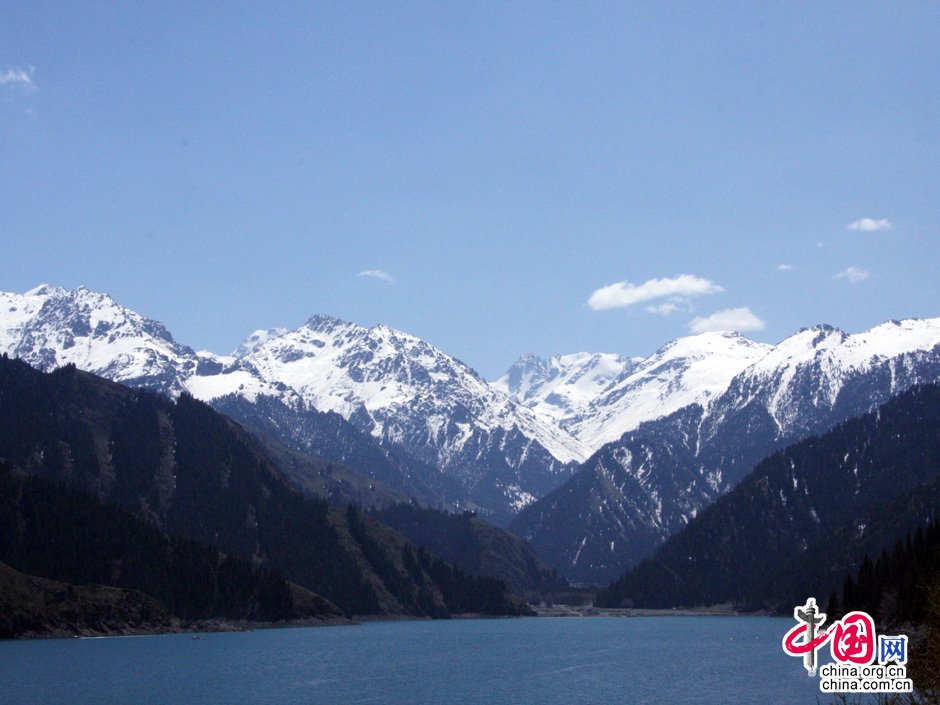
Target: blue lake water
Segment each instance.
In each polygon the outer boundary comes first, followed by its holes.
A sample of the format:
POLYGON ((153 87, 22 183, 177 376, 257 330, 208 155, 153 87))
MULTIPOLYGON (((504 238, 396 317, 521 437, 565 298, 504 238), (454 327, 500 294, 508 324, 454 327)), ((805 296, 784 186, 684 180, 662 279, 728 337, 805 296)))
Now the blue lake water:
POLYGON ((562 618, 389 622, 350 627, 262 630, 244 633, 215 633, 195 641, 190 635, 0 642, 0 703, 32 704, 129 703, 152 705, 209 703, 267 705, 376 703, 390 705, 445 703, 492 705, 556 705, 612 703, 756 703, 760 705, 829 702, 818 690, 818 680, 808 678, 800 660, 784 655, 780 640, 794 620, 753 617, 651 617, 647 618, 562 618))

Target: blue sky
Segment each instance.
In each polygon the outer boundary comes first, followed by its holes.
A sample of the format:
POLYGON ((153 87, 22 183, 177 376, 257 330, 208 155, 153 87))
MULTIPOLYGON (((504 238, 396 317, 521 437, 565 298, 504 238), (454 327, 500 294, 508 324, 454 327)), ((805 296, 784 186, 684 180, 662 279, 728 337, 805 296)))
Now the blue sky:
POLYGON ((126 306, 164 322, 179 341, 225 354, 256 328, 300 325, 314 313, 330 313, 367 326, 382 322, 420 336, 494 379, 525 351, 547 355, 585 350, 647 355, 669 339, 716 327, 741 327, 754 339, 775 343, 803 326, 827 322, 854 333, 891 318, 940 317, 940 3, 903 3, 411 3, 269 3, 222 8, 218 3, 13 3, 0 24, 0 241, 5 261, 0 290, 24 292, 41 282, 106 291, 126 306))

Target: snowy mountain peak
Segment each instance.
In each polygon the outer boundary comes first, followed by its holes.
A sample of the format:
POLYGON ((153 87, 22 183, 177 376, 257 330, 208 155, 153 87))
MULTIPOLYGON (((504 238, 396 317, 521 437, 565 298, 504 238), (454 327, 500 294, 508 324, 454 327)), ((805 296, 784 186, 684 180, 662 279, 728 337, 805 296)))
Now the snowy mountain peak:
POLYGON ((641 363, 592 404, 589 415, 568 427, 572 434, 591 448, 595 449, 648 421, 668 415, 683 407, 693 404, 706 405, 725 390, 737 374, 767 354, 773 346, 752 341, 735 332, 707 332, 670 341, 641 363))
POLYGON ((756 402, 763 406, 773 419, 780 435, 795 433, 812 419, 833 409, 843 391, 856 385, 864 376, 877 371, 877 376, 884 378, 888 393, 893 394, 917 382, 935 379, 914 370, 930 368, 930 359, 940 351, 940 319, 908 319, 901 321, 890 321, 864 332, 851 335, 831 326, 824 325, 803 329, 783 341, 734 381, 727 399, 721 401, 718 421, 733 410, 756 402))
POLYGON ((258 345, 270 339, 278 337, 288 332, 288 328, 279 327, 268 329, 260 329, 255 331, 242 342, 230 356, 236 359, 239 359, 245 356, 253 350, 258 345))
POLYGON ((634 368, 635 362, 615 354, 594 354, 584 352, 557 356, 545 360, 532 353, 523 354, 504 376, 492 383, 493 387, 533 410, 547 420, 563 426, 586 413, 592 401, 612 386, 620 377, 634 368))
POLYGON ((335 412, 382 445, 441 476, 425 481, 457 493, 447 501, 471 503, 506 521, 511 512, 565 480, 575 463, 587 458, 586 448, 567 433, 495 390, 467 366, 416 337, 383 325, 365 328, 332 316, 318 315, 296 330, 257 330, 233 356, 222 357, 207 351, 198 354, 175 342, 165 327, 117 304, 110 296, 81 287, 71 292, 42 285, 28 295, 0 294, 0 343, 2 350, 47 369, 70 363, 113 380, 174 395, 186 390, 204 401, 240 400, 266 410, 278 405, 299 424, 308 411, 335 412))
POLYGON ((753 357, 754 351, 767 352, 772 346, 754 342, 738 333, 729 331, 707 332, 675 339, 665 344, 646 360, 646 363, 658 364, 668 360, 680 360, 703 359, 717 355, 735 357, 745 356, 749 358, 753 357))
POLYGON ((195 353, 189 348, 178 344, 162 324, 144 317, 119 305, 108 295, 92 291, 83 286, 71 291, 42 284, 24 295, 0 294, 0 344, 4 350, 40 368, 49 369, 72 363, 82 369, 131 385, 146 386, 168 393, 177 393, 182 390, 181 379, 196 367, 195 353))
POLYGON ((308 319, 304 327, 316 332, 330 332, 342 328, 360 328, 357 325, 337 317, 325 314, 315 314, 308 319))
POLYGON ((395 440, 401 434, 420 433, 441 439, 442 423, 454 423, 455 417, 468 424, 467 433, 475 426, 488 432, 500 429, 506 433, 517 427, 532 435, 556 457, 564 462, 586 458, 583 448, 565 433, 552 427, 493 390, 470 368, 420 339, 384 325, 365 328, 328 316, 314 316, 305 326, 260 343, 242 359, 243 366, 254 371, 263 379, 281 381, 302 396, 307 403, 322 411, 334 411, 348 419, 366 409, 375 424, 371 432, 395 440), (420 429, 410 428, 419 417, 422 425, 420 429))
POLYGON ((492 385, 520 401, 526 398, 528 391, 538 384, 542 383, 552 376, 551 365, 534 353, 525 353, 510 367, 506 374, 492 385))
POLYGON ((592 451, 646 421, 661 417, 691 403, 703 404, 724 390, 736 374, 769 351, 771 346, 754 342, 735 332, 709 332, 672 340, 646 359, 629 359, 618 355, 579 353, 554 357, 547 361, 530 354, 523 357, 492 386, 569 431, 592 451))
POLYGON ((748 373, 757 377, 780 376, 784 370, 821 364, 830 374, 835 370, 847 371, 851 369, 864 370, 879 361, 917 352, 933 350, 940 342, 940 319, 907 319, 889 321, 864 332, 851 335, 831 326, 823 325, 803 329, 782 341, 748 373))
POLYGON ((23 295, 27 297, 46 296, 54 296, 63 295, 68 292, 62 288, 43 283, 23 295))

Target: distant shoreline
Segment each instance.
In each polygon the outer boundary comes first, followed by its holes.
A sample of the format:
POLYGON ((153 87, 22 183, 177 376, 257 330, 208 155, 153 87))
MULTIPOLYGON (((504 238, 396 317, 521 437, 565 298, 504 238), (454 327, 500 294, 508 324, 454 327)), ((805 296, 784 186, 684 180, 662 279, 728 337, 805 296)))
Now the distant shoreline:
MULTIPOLYGON (((181 622, 172 625, 129 627, 103 631, 91 629, 74 630, 59 628, 40 633, 28 632, 7 640, 12 641, 42 639, 126 637, 186 634, 194 635, 227 632, 246 632, 256 630, 343 626, 359 626, 370 623, 405 621, 439 621, 434 619, 399 615, 370 616, 349 618, 299 619, 282 622, 259 622, 219 619, 204 620, 192 623, 181 622)), ((603 608, 588 606, 553 605, 549 607, 532 605, 536 618, 624 618, 647 617, 737 617, 754 616, 769 617, 778 616, 767 612, 743 612, 721 605, 703 608, 658 609, 620 608, 603 608)), ((454 615, 451 619, 499 619, 508 618, 479 614, 454 615)))
POLYGON ((718 605, 709 607, 693 608, 651 609, 629 608, 603 608, 591 606, 579 606, 553 605, 549 607, 532 606, 539 617, 561 618, 596 617, 606 618, 617 617, 701 617, 721 616, 726 617, 757 616, 769 617, 777 616, 765 611, 751 612, 742 612, 725 605, 718 605))
POLYGON ((181 622, 168 626, 130 626, 108 630, 55 628, 40 632, 26 632, 9 639, 4 639, 0 641, 11 641, 45 639, 92 638, 156 636, 183 634, 202 634, 226 632, 245 632, 264 629, 297 628, 339 626, 358 626, 360 621, 344 618, 307 618, 278 622, 261 622, 219 619, 203 620, 191 623, 181 622))

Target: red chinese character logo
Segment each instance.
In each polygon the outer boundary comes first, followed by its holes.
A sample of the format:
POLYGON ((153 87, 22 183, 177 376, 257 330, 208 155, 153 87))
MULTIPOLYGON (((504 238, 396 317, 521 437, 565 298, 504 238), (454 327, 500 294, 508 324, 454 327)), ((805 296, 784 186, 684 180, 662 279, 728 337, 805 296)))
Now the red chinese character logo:
POLYGON ((875 654, 875 628, 872 618, 865 612, 851 612, 835 625, 835 630, 831 643, 831 650, 834 659, 842 663, 850 662, 860 665, 866 665, 872 662, 875 654))

